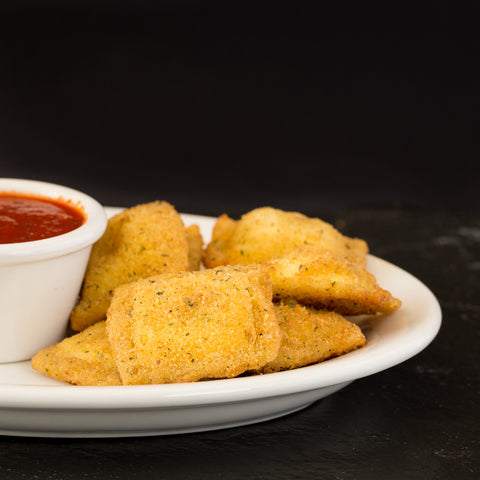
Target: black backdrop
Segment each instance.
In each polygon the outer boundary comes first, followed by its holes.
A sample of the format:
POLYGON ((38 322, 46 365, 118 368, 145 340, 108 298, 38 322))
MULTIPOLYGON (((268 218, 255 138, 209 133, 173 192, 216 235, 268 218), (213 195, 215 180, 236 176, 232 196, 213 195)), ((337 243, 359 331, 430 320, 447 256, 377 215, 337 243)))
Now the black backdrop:
POLYGON ((27 177, 62 183, 87 191, 105 204, 125 206, 155 198, 170 200, 180 211, 215 215, 227 211, 234 216, 256 206, 268 204, 309 213, 353 206, 479 208, 477 169, 479 154, 478 3, 439 1, 395 2, 219 2, 194 0, 162 2, 54 1, 37 2, 21 1, 0 9, 0 176, 27 177))

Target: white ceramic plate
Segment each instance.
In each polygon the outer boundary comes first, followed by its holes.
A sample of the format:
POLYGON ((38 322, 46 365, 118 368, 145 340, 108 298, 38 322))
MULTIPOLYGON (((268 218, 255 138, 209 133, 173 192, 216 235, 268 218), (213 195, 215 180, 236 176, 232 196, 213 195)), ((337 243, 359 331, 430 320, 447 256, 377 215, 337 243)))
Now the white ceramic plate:
MULTIPOLYGON (((289 371, 265 375, 180 384, 106 387, 80 387, 60 383, 33 370, 27 362, 0 365, 0 434, 9 435, 56 437, 104 437, 161 435, 211 430, 255 423, 291 413, 337 391, 355 380, 381 371, 406 360, 423 350, 435 337, 441 325, 441 310, 435 297, 425 285, 404 270, 373 256, 369 256, 368 266, 381 285, 403 301, 403 305, 397 312, 382 318, 364 317, 358 321, 368 340, 366 347, 322 363, 289 371)), ((196 223, 200 226, 205 241, 209 241, 214 218, 183 214, 185 224, 196 223)), ((106 208, 109 216, 120 209, 106 208)))

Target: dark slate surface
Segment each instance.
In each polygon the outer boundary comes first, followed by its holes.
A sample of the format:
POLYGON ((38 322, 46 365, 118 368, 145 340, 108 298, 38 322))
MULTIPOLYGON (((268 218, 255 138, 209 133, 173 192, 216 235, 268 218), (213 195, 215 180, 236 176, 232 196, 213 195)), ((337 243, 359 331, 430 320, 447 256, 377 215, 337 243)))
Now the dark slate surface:
POLYGON ((417 356, 384 372, 356 381, 341 391, 295 414, 260 424, 210 432, 171 436, 122 439, 51 439, 0 437, 0 478, 85 479, 184 479, 223 478, 290 479, 325 478, 350 479, 475 479, 480 472, 479 401, 480 384, 478 343, 480 339, 478 289, 480 246, 480 215, 474 213, 405 209, 354 209, 331 218, 344 226, 344 231, 355 232, 368 239, 373 252, 411 272, 430 287, 440 302, 443 313, 442 328, 433 343, 417 356))
POLYGON ((341 391, 293 415, 260 424, 221 431, 164 437, 117 439, 44 439, 0 437, 0 479, 201 479, 205 478, 304 479, 475 479, 480 474, 479 343, 480 205, 475 165, 479 157, 478 124, 477 7, 474 2, 389 2, 387 7, 341 2, 320 8, 296 2, 241 2, 226 8, 215 2, 169 2, 154 6, 152 2, 96 2, 46 2, 42 9, 24 0, 0 10, 0 175, 59 182, 88 192, 105 204, 126 206, 156 198, 170 200, 180 211, 211 215, 227 212, 234 216, 264 204, 301 211, 331 221, 345 233, 366 238, 373 253, 411 272, 430 287, 440 302, 444 317, 439 335, 425 351, 399 366, 355 382, 341 391))

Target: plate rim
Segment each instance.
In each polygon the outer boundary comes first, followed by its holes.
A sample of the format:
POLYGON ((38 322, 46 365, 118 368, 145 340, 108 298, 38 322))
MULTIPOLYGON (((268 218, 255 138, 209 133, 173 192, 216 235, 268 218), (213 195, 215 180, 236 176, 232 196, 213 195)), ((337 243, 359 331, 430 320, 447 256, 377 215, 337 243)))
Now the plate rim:
MULTIPOLYGON (((250 401, 255 399, 282 396, 319 389, 360 379, 390 368, 416 355, 430 344, 436 336, 441 326, 442 314, 438 300, 426 285, 407 271, 387 261, 373 255, 369 254, 369 260, 373 265, 396 273, 419 288, 427 307, 428 319, 417 326, 422 334, 415 341, 393 353, 386 359, 379 363, 368 357, 368 345, 358 350, 324 362, 287 371, 261 375, 178 384, 125 386, 76 386, 64 384, 46 385, 32 385, 0 384, 0 408, 16 410, 27 409, 43 410, 43 409, 88 411, 92 409, 114 411, 120 409, 168 408, 250 401), (348 368, 355 358, 360 361, 362 368, 348 368), (338 370, 343 371, 341 375, 336 375, 338 370)), ((186 220, 213 224, 215 217, 183 213, 182 217, 186 220)), ((109 214, 119 212, 123 207, 104 207, 109 214)), ((15 365, 30 363, 26 361, 15 365)))

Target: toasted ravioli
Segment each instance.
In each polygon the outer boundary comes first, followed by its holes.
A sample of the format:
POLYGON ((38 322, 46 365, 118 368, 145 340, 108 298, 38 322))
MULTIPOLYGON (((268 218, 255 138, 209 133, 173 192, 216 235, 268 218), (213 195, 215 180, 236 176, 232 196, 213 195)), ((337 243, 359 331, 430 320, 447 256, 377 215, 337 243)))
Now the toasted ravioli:
POLYGON ((39 351, 32 359, 31 364, 34 369, 55 379, 77 385, 92 386, 122 385, 122 383, 112 355, 105 328, 105 321, 101 321, 79 333, 65 339, 59 343, 39 351))
POLYGON ((107 333, 123 383, 128 384, 154 384, 178 382, 192 382, 203 379, 235 377, 248 370, 257 370, 276 357, 281 342, 281 334, 273 307, 270 280, 264 268, 227 266, 219 268, 172 274, 157 275, 121 286, 116 289, 107 314, 107 333))
POLYGON ((260 263, 289 252, 297 248, 312 245, 365 264, 368 247, 364 240, 344 236, 330 224, 317 218, 311 218, 297 212, 289 212, 269 207, 261 207, 253 210, 243 215, 240 220, 234 221, 225 214, 218 218, 212 233, 212 238, 205 251, 204 262, 207 267, 212 267, 227 264, 241 264, 260 263))
POLYGON ((275 305, 275 310, 283 336, 282 341, 277 357, 262 368, 261 373, 269 373, 296 368, 323 361, 334 356, 338 356, 366 345, 366 339, 359 327, 346 319, 338 313, 324 310, 319 310, 301 305, 294 301, 288 300, 275 305))
POLYGON ((378 284, 374 275, 370 273, 361 265, 352 262, 342 256, 334 255, 323 250, 309 247, 295 250, 283 256, 266 263, 272 282, 275 299, 293 298, 302 303, 335 311, 341 314, 350 315, 384 313, 390 313, 398 309, 401 305, 401 301, 396 298, 388 291, 381 288, 378 284))
POLYGON ((186 228, 187 241, 188 245, 188 257, 189 269, 190 271, 199 270, 201 265, 203 252, 203 238, 199 228, 197 224, 192 224, 186 228))
POLYGON ((98 321, 105 319, 106 312, 111 300, 114 288, 120 285, 141 278, 160 273, 189 270, 189 246, 186 229, 180 216, 173 206, 166 202, 155 201, 151 203, 139 205, 125 210, 109 219, 106 232, 93 246, 86 272, 79 301, 71 314, 70 321, 72 328, 78 332, 98 321))

